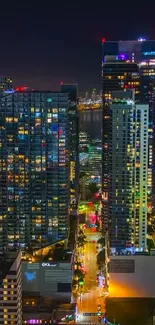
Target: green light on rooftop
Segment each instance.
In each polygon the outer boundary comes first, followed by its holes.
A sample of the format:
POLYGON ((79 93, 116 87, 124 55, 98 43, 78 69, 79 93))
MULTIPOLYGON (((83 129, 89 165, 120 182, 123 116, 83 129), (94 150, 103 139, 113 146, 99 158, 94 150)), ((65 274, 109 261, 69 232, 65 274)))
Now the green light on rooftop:
POLYGON ((47 101, 49 103, 53 102, 52 101, 52 98, 48 98, 47 101))

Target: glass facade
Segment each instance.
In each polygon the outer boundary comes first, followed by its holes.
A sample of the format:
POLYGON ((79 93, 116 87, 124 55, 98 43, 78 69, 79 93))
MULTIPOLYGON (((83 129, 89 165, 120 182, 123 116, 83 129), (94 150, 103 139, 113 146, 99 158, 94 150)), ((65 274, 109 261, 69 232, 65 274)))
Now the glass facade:
POLYGON ((69 174, 68 109, 68 95, 56 92, 16 92, 11 94, 6 94, 0 98, 0 188, 0 248, 11 249, 19 246, 23 249, 31 243, 40 246, 64 238, 68 236, 69 223, 68 219, 69 205, 69 174))
POLYGON ((123 41, 103 42, 102 46, 103 50, 103 62, 105 57, 110 55, 125 58, 125 59, 139 64, 140 72, 140 94, 141 102, 149 104, 149 141, 149 147, 148 170, 148 204, 149 212, 155 214, 155 167, 154 169, 155 161, 155 142, 152 140, 155 134, 155 98, 154 94, 155 90, 155 40, 145 40, 141 37, 139 40, 123 41))
POLYGON ((146 250, 147 218, 147 172, 148 150, 148 110, 149 106, 140 104, 136 105, 133 99, 132 92, 121 92, 112 92, 112 102, 110 106, 112 124, 110 140, 110 160, 109 195, 110 217, 110 246, 112 250, 129 249, 146 250))
POLYGON ((141 100, 145 103, 149 103, 149 123, 148 127, 149 137, 149 147, 148 168, 148 204, 149 212, 155 212, 155 170, 154 166, 155 156, 155 147, 153 139, 153 133, 155 129, 152 125, 155 125, 155 95, 154 97, 155 89, 155 60, 148 60, 140 63, 141 83, 141 100))
POLYGON ((61 87, 61 92, 66 93, 68 93, 69 99, 69 148, 70 170, 70 206, 71 210, 77 210, 78 203, 79 187, 79 134, 79 117, 78 106, 77 89, 77 85, 75 84, 62 84, 61 87))
MULTIPOLYGON (((135 89, 135 96, 138 101, 140 94, 140 81, 139 68, 137 64, 130 62, 126 62, 122 59, 118 60, 116 57, 110 56, 106 58, 103 58, 102 69, 102 82, 103 100, 103 104, 102 117, 103 115, 102 124, 102 184, 102 203, 103 207, 102 211, 103 223, 104 230, 108 229, 110 220, 109 190, 109 177, 110 173, 109 164, 110 142, 109 144, 110 136, 111 122, 110 111, 109 107, 111 99, 111 91, 119 91, 124 90, 135 89)), ((103 44, 103 54, 104 52, 104 42, 103 44)))

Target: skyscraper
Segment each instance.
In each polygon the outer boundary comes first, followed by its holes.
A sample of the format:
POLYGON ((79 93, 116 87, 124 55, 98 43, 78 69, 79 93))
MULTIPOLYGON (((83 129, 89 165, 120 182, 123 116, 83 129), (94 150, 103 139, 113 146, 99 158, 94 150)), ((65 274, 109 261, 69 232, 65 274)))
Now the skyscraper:
POLYGON ((113 56, 133 62, 137 63, 139 65, 140 81, 140 98, 141 102, 145 103, 149 103, 149 147, 148 170, 148 196, 149 200, 148 202, 151 207, 154 215, 155 213, 155 159, 155 141, 151 141, 155 136, 155 98, 154 94, 155 86, 155 40, 146 40, 140 37, 138 40, 124 41, 107 41, 106 42, 104 38, 102 43, 103 53, 103 60, 105 56, 113 56))
POLYGON ((79 186, 79 121, 78 102, 77 85, 75 84, 61 84, 61 91, 62 93, 66 93, 68 94, 69 104, 69 149, 70 171, 70 206, 72 211, 77 209, 78 204, 79 186))
POLYGON ((109 183, 109 176, 110 172, 109 165, 109 154, 110 142, 109 144, 111 123, 110 108, 111 92, 113 91, 120 90, 135 89, 135 94, 137 101, 140 96, 140 83, 139 68, 136 63, 128 62, 125 59, 125 57, 117 56, 104 56, 104 42, 103 44, 102 72, 102 80, 103 102, 103 108, 102 131, 102 177, 102 203, 103 207, 102 211, 103 221, 103 225, 104 229, 108 229, 108 223, 110 219, 109 188, 110 184, 109 183))
POLYGON ((134 62, 139 63, 142 61, 155 59, 155 40, 146 40, 143 38, 141 38, 137 40, 117 41, 105 41, 103 38, 103 56, 116 56, 121 55, 119 56, 124 57, 128 60, 134 62))
POLYGON ((21 253, 9 252, 9 254, 0 257, 0 324, 5 324, 9 325, 13 324, 18 325, 22 325, 22 281, 21 258, 21 253))
POLYGON ((133 247, 139 250, 146 250, 147 218, 147 173, 148 151, 148 105, 138 104, 135 103, 133 91, 120 91, 116 92, 112 92, 112 101, 110 107, 111 122, 112 124, 110 138, 109 159, 109 197, 110 219, 110 229, 109 233, 110 243, 111 250, 129 249, 133 247))
POLYGON ((12 85, 13 87, 12 82, 12 77, 2 76, 0 76, 0 92, 7 91, 8 89, 8 91, 12 90, 12 85))
POLYGON ((69 182, 69 140, 68 136, 69 132, 68 115, 68 95, 60 92, 36 92, 20 92, 5 93, 0 99, 0 225, 0 250, 5 249, 12 249, 19 246, 23 249, 30 244, 41 246, 59 239, 67 238, 69 227, 69 199, 70 195, 69 182))
MULTIPOLYGON (((140 62, 140 67, 141 89, 141 101, 144 103, 148 103, 149 105, 149 126, 148 124, 149 137, 148 142, 149 140, 148 165, 148 204, 149 210, 155 213, 155 159, 155 145, 153 139, 155 135, 155 94, 154 96, 155 90, 155 59, 150 60, 151 59, 140 62)), ((154 57, 155 58, 155 54, 154 57)))

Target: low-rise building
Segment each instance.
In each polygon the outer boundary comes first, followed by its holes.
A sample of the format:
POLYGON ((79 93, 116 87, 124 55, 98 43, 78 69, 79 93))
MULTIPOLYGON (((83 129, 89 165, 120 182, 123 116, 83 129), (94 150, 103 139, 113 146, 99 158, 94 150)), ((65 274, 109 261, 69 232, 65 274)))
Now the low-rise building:
POLYGON ((56 301, 71 302, 71 287, 73 274, 72 263, 71 261, 58 262, 50 261, 46 261, 38 263, 34 263, 22 262, 22 271, 23 295, 30 293, 32 295, 44 297, 49 297, 56 301))
POLYGON ((147 254, 141 253, 142 254, 128 255, 120 255, 110 256, 109 269, 109 297, 106 298, 106 305, 107 317, 108 321, 118 324, 129 325, 133 324, 135 325, 144 324, 142 325, 154 324, 155 316, 155 283, 154 279, 155 269, 155 256, 151 254, 147 254))
POLYGON ((21 259, 21 254, 19 253, 10 252, 9 254, 6 254, 1 257, 0 258, 0 324, 15 325, 21 325, 22 323, 22 282, 21 259))
POLYGON ((155 297, 155 283, 154 279, 155 271, 155 256, 147 254, 123 255, 110 256, 109 269, 109 297, 119 297, 123 298, 130 297, 141 298, 148 297, 155 297))

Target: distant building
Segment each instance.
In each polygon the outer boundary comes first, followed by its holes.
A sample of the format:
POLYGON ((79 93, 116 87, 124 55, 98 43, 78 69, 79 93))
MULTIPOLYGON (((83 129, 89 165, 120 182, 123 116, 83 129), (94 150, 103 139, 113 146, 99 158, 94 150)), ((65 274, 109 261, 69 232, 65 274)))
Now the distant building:
POLYGON ((0 76, 0 92, 7 91, 11 91, 13 86, 12 83, 12 77, 0 76))
POLYGON ((155 59, 155 40, 146 40, 142 38, 138 40, 117 41, 105 41, 101 44, 103 44, 103 56, 117 56, 122 60, 128 60, 134 62, 139 62, 152 59, 155 59))
POLYGON ((62 84, 61 87, 61 91, 62 93, 66 93, 68 94, 69 104, 69 148, 70 170, 70 206, 71 210, 77 210, 78 203, 79 187, 79 121, 78 102, 77 85, 75 84, 62 84))
POLYGON ((41 91, 18 91, 20 92, 5 93, 0 99, 0 163, 0 250, 9 250, 21 248, 23 250, 30 244, 39 247, 58 240, 63 239, 68 237, 69 229, 69 202, 70 194, 69 175, 70 171, 69 160, 69 124, 68 95, 61 92, 41 91))
POLYGON ((123 249, 135 249, 145 251, 146 247, 147 221, 147 174, 148 152, 148 105, 138 104, 136 105, 132 91, 120 91, 111 93, 112 98, 112 102, 110 106, 112 129, 111 129, 109 153, 109 194, 108 201, 110 209, 110 229, 109 234, 110 242, 110 246, 113 251, 123 249))
POLYGON ((88 149, 89 156, 88 160, 88 164, 87 171, 92 177, 93 178, 97 177, 101 177, 102 169, 102 149, 101 138, 96 138, 91 141, 91 144, 88 149))
POLYGON ((10 325, 12 324, 17 325, 21 325, 22 323, 22 282, 21 259, 21 254, 19 253, 9 253, 0 258, 0 324, 6 325, 4 324, 10 325))
POLYGON ((88 153, 88 149, 90 142, 90 141, 88 133, 84 132, 80 132, 79 135, 79 144, 80 154, 83 153, 88 153))

